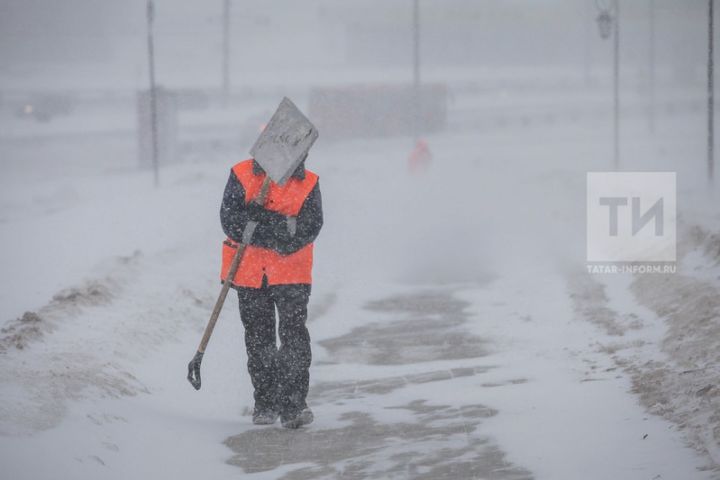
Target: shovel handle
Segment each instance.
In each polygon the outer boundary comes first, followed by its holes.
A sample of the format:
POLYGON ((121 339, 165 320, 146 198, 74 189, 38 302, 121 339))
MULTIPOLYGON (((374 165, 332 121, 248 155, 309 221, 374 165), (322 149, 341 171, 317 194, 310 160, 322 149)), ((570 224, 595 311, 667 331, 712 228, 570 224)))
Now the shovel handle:
MULTIPOLYGON (((243 235, 242 243, 240 243, 234 256, 229 270, 218 297, 198 348, 198 353, 204 353, 214 329, 228 292, 234 278, 236 274, 246 248, 252 239, 252 235, 258 223, 250 220, 246 225, 243 235)), ((262 184, 259 194, 252 201, 260 205, 264 205, 268 194, 271 181, 270 177, 266 176, 262 184)))

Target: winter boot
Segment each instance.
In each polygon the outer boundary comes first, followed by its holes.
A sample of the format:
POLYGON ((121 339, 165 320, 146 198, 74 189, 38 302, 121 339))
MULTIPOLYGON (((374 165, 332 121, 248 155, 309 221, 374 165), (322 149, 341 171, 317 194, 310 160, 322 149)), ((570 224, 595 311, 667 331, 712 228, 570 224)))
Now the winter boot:
POLYGON ((309 407, 306 407, 299 412, 292 414, 283 414, 281 417, 281 423, 284 428, 292 429, 296 429, 304 425, 308 425, 312 423, 314 419, 314 415, 309 407))
POLYGON ((260 409, 256 407, 253 412, 253 424, 258 425, 269 425, 274 424, 278 417, 279 416, 277 412, 271 409, 260 409))

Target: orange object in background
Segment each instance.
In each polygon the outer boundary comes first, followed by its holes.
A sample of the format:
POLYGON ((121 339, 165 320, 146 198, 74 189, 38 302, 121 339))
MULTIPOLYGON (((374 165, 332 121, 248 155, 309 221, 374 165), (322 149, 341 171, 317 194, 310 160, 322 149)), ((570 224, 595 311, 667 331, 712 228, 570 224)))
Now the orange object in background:
POLYGON ((429 149, 427 142, 423 139, 418 139, 417 143, 408 158, 408 167, 411 173, 419 172, 428 168, 432 160, 432 154, 429 149))

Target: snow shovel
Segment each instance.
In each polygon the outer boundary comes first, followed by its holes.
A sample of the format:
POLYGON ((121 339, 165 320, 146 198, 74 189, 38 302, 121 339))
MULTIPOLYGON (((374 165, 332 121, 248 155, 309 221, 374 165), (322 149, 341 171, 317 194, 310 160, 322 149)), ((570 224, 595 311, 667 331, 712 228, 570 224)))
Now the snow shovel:
MULTIPOLYGON (((251 155, 267 174, 264 180, 259 193, 252 201, 260 205, 264 205, 272 182, 281 185, 286 182, 304 159, 318 136, 318 132, 315 127, 288 98, 283 98, 278 108, 250 151, 251 155)), ((217 300, 195 356, 188 365, 187 379, 197 391, 201 388, 200 368, 203 356, 232 282, 236 274, 247 246, 251 241, 257 222, 248 221, 244 230, 241 241, 234 256, 217 300)))

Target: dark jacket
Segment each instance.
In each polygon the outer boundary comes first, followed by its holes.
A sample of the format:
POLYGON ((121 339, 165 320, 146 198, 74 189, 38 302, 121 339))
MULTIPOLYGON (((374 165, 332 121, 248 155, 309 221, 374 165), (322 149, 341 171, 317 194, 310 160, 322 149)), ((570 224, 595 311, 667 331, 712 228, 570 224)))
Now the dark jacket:
MULTIPOLYGON (((319 181, 305 200, 296 218, 296 225, 293 233, 287 217, 279 213, 267 210, 263 210, 252 238, 251 244, 259 247, 271 249, 283 255, 288 255, 313 242, 317 236, 323 224, 322 204, 319 181)), ((242 237, 242 233, 249 219, 249 215, 245 200, 245 190, 232 170, 226 185, 220 210, 221 224, 226 235, 235 242, 239 242, 242 237)), ((305 177, 304 164, 301 164, 291 176, 301 179, 305 177)), ((265 171, 254 161, 253 170, 254 175, 262 175, 265 171)))

